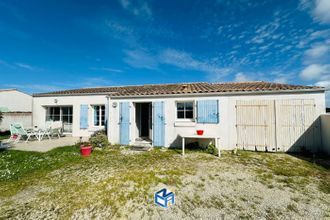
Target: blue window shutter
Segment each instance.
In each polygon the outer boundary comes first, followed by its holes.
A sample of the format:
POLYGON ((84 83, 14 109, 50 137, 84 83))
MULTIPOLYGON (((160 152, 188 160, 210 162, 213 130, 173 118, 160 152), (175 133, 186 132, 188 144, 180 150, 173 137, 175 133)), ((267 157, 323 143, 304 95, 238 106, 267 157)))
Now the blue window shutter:
POLYGON ((129 141, 130 134, 129 129, 130 131, 130 117, 129 102, 120 102, 119 105, 119 111, 120 135, 120 144, 125 145, 129 145, 130 139, 129 141))
POLYGON ((201 101, 197 101, 197 122, 200 123, 204 123, 215 124, 219 123, 219 117, 218 100, 199 100, 201 101))
POLYGON ((88 105, 80 105, 80 129, 87 129, 88 127, 88 105))
POLYGON ((165 121, 164 106, 164 102, 160 101, 161 102, 153 102, 153 142, 153 146, 165 146, 165 121))

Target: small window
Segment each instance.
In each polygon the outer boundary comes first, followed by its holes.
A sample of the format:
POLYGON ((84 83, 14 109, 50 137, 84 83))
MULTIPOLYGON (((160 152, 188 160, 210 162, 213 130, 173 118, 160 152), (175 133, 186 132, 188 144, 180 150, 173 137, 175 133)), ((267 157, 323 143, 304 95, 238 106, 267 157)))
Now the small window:
POLYGON ((105 106, 103 105, 95 105, 94 107, 93 105, 94 113, 94 126, 104 126, 105 124, 105 106))
POLYGON ((177 102, 177 119, 193 119, 194 117, 194 102, 177 102))

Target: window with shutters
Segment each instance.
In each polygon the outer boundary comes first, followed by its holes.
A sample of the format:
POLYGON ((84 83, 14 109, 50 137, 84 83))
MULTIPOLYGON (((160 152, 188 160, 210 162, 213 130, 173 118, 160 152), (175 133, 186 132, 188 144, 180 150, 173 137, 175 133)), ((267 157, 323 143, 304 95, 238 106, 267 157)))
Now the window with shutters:
POLYGON ((93 106, 94 114, 94 126, 104 126, 105 124, 105 106, 103 105, 95 105, 93 106))
POLYGON ((185 101, 183 102, 178 102, 176 103, 177 111, 177 119, 182 120, 190 120, 190 121, 194 119, 194 102, 192 101, 185 101))

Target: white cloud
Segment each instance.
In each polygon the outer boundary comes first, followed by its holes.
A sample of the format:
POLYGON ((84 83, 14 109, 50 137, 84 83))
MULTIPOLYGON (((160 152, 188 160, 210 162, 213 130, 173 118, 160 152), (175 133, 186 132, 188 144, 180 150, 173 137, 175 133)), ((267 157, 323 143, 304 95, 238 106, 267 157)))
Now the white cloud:
POLYGON ((119 2, 123 8, 127 10, 131 13, 137 16, 145 17, 147 18, 152 16, 152 11, 150 7, 147 2, 136 2, 132 3, 130 0, 119 0, 119 2))
POLYGON ((123 72, 122 70, 118 69, 111 68, 105 67, 100 67, 102 68, 96 67, 92 67, 88 69, 98 71, 103 71, 112 72, 119 73, 123 72))
POLYGON ((319 80, 322 76, 330 74, 330 65, 312 64, 311 64, 301 71, 300 76, 303 80, 319 80))
POLYGON ((28 64, 22 63, 15 63, 15 65, 21 68, 22 68, 32 71, 36 70, 36 68, 28 64))
POLYGON ((234 81, 239 82, 253 81, 252 80, 249 76, 248 76, 245 74, 241 72, 239 74, 238 72, 235 76, 235 77, 234 81))
POLYGON ((141 49, 138 49, 134 50, 129 50, 125 51, 126 56, 124 59, 125 62, 131 66, 136 68, 153 69, 157 69, 159 63, 156 56, 154 56, 150 54, 145 50, 141 49))
POLYGON ((328 0, 300 0, 300 3, 298 7, 301 10, 308 10, 315 21, 317 21, 324 24, 330 24, 330 12, 329 14, 330 8, 330 1, 328 0))
POLYGON ((180 51, 173 49, 167 49, 163 51, 162 51, 158 60, 162 63, 178 67, 182 69, 189 70, 191 70, 203 72, 211 74, 217 74, 218 77, 227 75, 231 70, 228 68, 224 68, 220 67, 213 63, 209 61, 197 59, 192 57, 192 55, 182 51, 180 51))
POLYGON ((317 86, 326 87, 324 88, 330 89, 330 80, 326 81, 320 81, 314 84, 317 86))
POLYGON ((169 48, 153 53, 150 52, 144 49, 129 50, 125 51, 126 56, 123 61, 135 68, 141 68, 154 70, 158 69, 159 65, 164 64, 176 67, 185 70, 197 71, 206 73, 214 81, 213 79, 219 80, 230 73, 232 73, 232 68, 223 68, 216 64, 216 60, 207 60, 199 59, 194 57, 190 54, 186 52, 173 49, 169 48))
POLYGON ((324 44, 319 44, 315 45, 311 48, 307 50, 306 51, 305 53, 306 59, 316 59, 320 58, 324 56, 328 53, 330 52, 330 45, 324 44))
POLYGON ((314 19, 321 22, 322 23, 330 24, 330 1, 328 0, 316 0, 315 3, 315 7, 313 10, 314 19))

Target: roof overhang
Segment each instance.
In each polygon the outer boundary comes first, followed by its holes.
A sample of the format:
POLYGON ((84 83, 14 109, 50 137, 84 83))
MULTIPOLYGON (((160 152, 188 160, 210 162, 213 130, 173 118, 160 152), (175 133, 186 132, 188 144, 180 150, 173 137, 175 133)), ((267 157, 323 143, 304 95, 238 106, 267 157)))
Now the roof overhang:
POLYGON ((240 96, 249 95, 253 95, 276 94, 290 94, 313 93, 323 93, 327 90, 324 88, 317 88, 313 89, 307 89, 285 90, 276 90, 254 91, 240 91, 224 92, 220 92, 198 93, 186 93, 170 94, 148 95, 127 95, 123 96, 117 95, 112 95, 116 93, 87 93, 65 94, 34 94, 33 97, 56 97, 67 96, 65 97, 72 96, 101 96, 103 95, 108 96, 112 99, 122 99, 141 98, 145 98, 168 97, 183 97, 206 96, 225 96, 242 95, 240 96))

